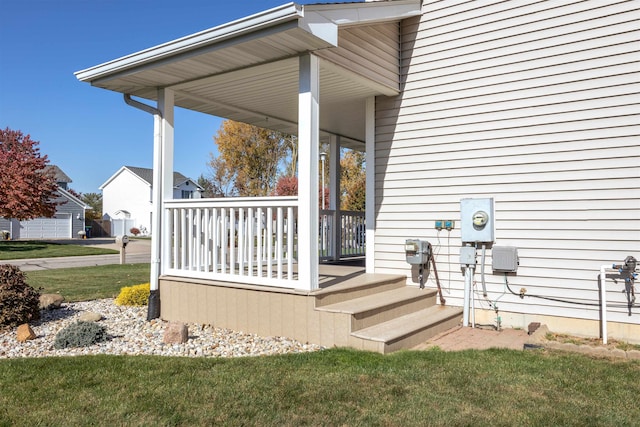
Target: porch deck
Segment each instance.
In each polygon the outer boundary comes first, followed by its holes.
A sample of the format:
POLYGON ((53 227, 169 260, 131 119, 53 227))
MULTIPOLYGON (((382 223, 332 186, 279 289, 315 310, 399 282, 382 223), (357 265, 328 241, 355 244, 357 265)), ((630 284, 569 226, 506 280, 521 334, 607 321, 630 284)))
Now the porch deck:
POLYGON ((164 276, 160 277, 161 317, 166 320, 177 320, 205 324, 268 336, 284 336, 329 347, 344 346, 384 353, 414 347, 441 332, 459 324, 462 313, 461 308, 436 305, 436 290, 405 286, 406 277, 402 276, 364 273, 363 260, 356 260, 320 265, 320 290, 306 291, 180 277, 164 276))

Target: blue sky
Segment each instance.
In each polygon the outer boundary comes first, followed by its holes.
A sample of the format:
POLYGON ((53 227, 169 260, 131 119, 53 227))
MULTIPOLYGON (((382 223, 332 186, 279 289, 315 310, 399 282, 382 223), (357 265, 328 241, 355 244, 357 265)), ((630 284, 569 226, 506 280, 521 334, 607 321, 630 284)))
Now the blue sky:
MULTIPOLYGON (((283 4, 286 0, 7 0, 0 0, 0 128, 19 130, 40 142, 41 153, 48 155, 51 163, 60 166, 73 181, 70 187, 84 193, 99 192, 99 186, 123 165, 152 167, 153 120, 151 116, 125 104, 120 94, 93 87, 77 80, 73 73, 116 58, 283 4)), ((215 147, 213 140, 222 119, 177 108, 175 114, 176 130, 175 170, 195 179, 207 171, 206 164, 215 147)))

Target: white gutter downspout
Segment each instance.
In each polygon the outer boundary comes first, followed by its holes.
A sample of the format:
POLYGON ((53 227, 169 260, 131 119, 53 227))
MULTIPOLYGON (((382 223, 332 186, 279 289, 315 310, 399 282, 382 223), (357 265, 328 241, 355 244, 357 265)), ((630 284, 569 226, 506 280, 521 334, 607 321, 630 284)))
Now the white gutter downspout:
POLYGON ((162 133, 161 129, 162 115, 160 110, 148 105, 132 99, 130 94, 124 93, 124 100, 128 105, 146 112, 154 116, 154 157, 153 164, 154 168, 153 183, 152 235, 150 285, 150 294, 148 302, 148 308, 147 321, 161 317, 160 316, 159 277, 160 273, 160 255, 162 247, 161 230, 161 207, 159 203, 162 199, 161 170, 154 170, 158 167, 162 167, 162 133))

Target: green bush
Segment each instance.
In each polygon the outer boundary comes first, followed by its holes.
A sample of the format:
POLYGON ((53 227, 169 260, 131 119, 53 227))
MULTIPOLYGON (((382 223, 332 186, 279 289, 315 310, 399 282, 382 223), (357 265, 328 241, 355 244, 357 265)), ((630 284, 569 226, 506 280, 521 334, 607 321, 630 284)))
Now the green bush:
POLYGON ((147 305, 150 293, 150 283, 141 284, 122 288, 115 301, 116 305, 139 306, 143 306, 147 305))
POLYGON ((76 322, 59 331, 55 338, 54 344, 54 348, 59 349, 74 347, 83 347, 92 345, 96 343, 107 341, 108 337, 105 327, 94 322, 80 321, 76 322))
POLYGON ((27 284, 25 274, 16 266, 6 264, 0 266, 0 327, 8 328, 13 327, 39 319, 40 315, 39 304, 39 292, 27 284))

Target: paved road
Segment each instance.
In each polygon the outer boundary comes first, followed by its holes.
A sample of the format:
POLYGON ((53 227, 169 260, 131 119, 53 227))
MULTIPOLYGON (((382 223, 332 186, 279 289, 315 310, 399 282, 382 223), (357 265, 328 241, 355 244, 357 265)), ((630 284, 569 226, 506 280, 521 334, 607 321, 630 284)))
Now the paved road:
MULTIPOLYGON (((92 266, 115 264, 120 264, 120 254, 98 255, 67 257, 39 258, 12 260, 0 261, 0 263, 7 263, 19 266, 22 271, 29 271, 92 266)), ((126 264, 143 263, 150 263, 151 244, 151 240, 132 240, 127 246, 125 260, 126 264)), ((76 244, 86 246, 118 250, 114 239, 89 239, 85 240, 75 239, 73 240, 57 240, 56 243, 76 244)))

